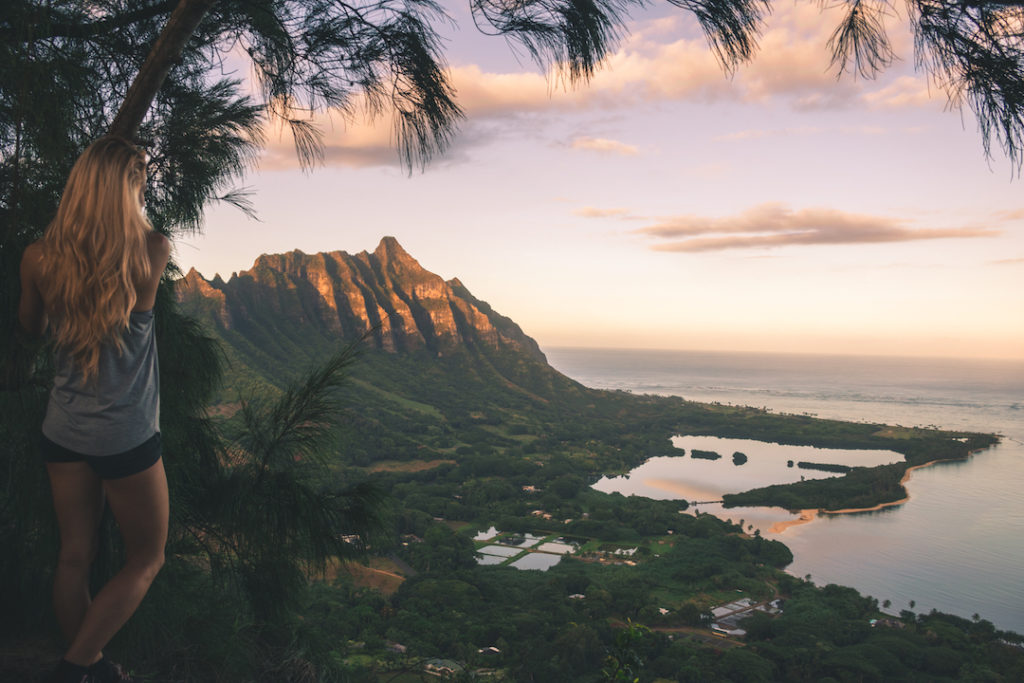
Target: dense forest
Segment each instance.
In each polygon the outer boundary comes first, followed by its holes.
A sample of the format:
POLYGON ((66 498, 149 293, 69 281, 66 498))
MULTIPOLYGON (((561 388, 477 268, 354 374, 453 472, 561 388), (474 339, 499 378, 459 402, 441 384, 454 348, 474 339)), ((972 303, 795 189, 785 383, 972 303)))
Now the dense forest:
MULTIPOLYGON (((323 358, 308 333, 262 346, 255 335, 243 346, 221 339, 229 370, 206 419, 235 458, 202 500, 184 478, 176 485, 178 534, 153 593, 109 650, 156 681, 432 681, 431 673, 525 681, 888 680, 1015 680, 1024 666, 1019 635, 998 632, 990 623, 937 614, 892 616, 874 600, 837 586, 819 587, 781 571, 793 559, 786 546, 709 515, 690 515, 686 501, 661 501, 601 493, 589 487, 602 473, 627 471, 651 456, 673 454, 670 437, 677 433, 760 436, 801 444, 884 447, 925 454, 928 442, 959 444, 961 455, 978 435, 921 432, 893 434, 888 428, 766 413, 760 410, 587 389, 543 366, 515 372, 520 384, 511 386, 498 358, 466 350, 444 356, 387 353, 359 346, 323 358), (780 607, 738 621, 746 636, 719 637, 711 632, 712 610, 739 598, 780 607), (570 544, 574 552, 544 571, 517 569, 510 562, 550 555, 537 549, 542 543, 570 544), (245 361, 254 353, 282 355, 272 373, 262 373, 245 361), (295 503, 312 495, 328 517, 303 517, 295 503), (280 423, 303 424, 309 432, 274 431, 280 423), (325 532, 337 541, 311 552, 325 532)), ((46 606, 25 599, 45 592, 52 549, 41 536, 36 571, 22 573, 23 595, 6 594, 5 638, 19 649, 50 651, 24 635, 53 631, 46 606)), ((841 503, 878 493, 855 477, 887 468, 858 468, 826 482, 848 482, 841 503)), ((184 474, 175 451, 168 450, 169 470, 184 474)), ((521 366, 523 358, 509 356, 503 367, 521 366)))

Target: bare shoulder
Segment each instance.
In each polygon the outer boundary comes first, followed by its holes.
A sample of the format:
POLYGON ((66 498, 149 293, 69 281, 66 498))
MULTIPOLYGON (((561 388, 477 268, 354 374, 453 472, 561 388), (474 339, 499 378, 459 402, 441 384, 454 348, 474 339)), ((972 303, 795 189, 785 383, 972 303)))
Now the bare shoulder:
POLYGON ((146 247, 151 267, 149 277, 143 282, 136 283, 137 299, 133 311, 144 311, 152 309, 154 305, 158 286, 169 259, 171 248, 170 241, 163 235, 155 231, 151 231, 146 236, 146 247))
POLYGON ((171 248, 171 243, 165 236, 154 230, 147 235, 147 248, 150 260, 155 270, 162 272, 169 259, 171 248))
POLYGON ((166 259, 170 256, 171 245, 170 241, 162 234, 152 229, 147 236, 147 246, 151 255, 160 256, 166 259))
POLYGON ((47 317, 41 291, 41 278, 43 250, 41 242, 37 241, 27 246, 22 255, 20 270, 21 288, 18 311, 18 319, 22 328, 30 334, 35 336, 43 334, 47 325, 47 317))
POLYGON ((43 251, 43 247, 42 240, 38 240, 29 244, 23 252, 22 261, 23 266, 36 266, 41 262, 43 251))
POLYGON ((37 240, 26 247, 23 253, 21 261, 21 273, 23 278, 27 277, 34 282, 37 280, 41 269, 43 257, 43 246, 41 240, 37 240))

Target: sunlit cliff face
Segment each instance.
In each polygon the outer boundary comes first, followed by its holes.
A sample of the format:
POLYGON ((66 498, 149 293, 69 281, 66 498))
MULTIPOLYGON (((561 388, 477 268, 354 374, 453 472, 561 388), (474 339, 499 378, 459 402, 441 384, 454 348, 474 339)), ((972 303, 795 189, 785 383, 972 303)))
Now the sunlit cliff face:
POLYGON ((491 311, 490 307, 474 298, 459 280, 446 281, 421 267, 393 238, 384 238, 373 253, 363 252, 353 255, 341 251, 308 255, 298 251, 282 254, 261 256, 251 270, 234 274, 227 282, 217 279, 207 281, 193 269, 178 286, 179 299, 214 307, 214 316, 220 326, 231 329, 236 321, 255 317, 261 308, 298 325, 312 325, 342 338, 354 339, 370 331, 381 348, 390 351, 426 349, 438 352, 469 344, 516 348, 542 358, 538 346, 513 323, 491 311))

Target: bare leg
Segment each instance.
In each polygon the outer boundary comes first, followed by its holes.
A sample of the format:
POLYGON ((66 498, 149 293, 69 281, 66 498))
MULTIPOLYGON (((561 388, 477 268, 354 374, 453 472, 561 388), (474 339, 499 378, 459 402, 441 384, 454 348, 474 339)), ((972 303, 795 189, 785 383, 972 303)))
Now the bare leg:
POLYGON ((94 598, 65 657, 70 662, 81 665, 89 665, 99 659, 101 650, 136 610, 163 564, 169 517, 167 484, 162 459, 147 470, 121 479, 103 481, 103 487, 123 538, 126 554, 126 563, 120 572, 112 578, 94 598))
POLYGON ((68 643, 73 641, 91 601, 88 587, 90 567, 96 553, 98 528, 104 506, 104 497, 100 479, 85 462, 48 463, 47 467, 60 536, 60 548, 53 589, 53 600, 57 621, 68 643))

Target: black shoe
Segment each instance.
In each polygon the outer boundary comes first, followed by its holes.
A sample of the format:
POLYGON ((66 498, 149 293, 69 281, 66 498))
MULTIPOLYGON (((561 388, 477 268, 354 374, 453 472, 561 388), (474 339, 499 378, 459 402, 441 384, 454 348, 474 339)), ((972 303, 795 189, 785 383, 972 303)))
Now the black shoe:
POLYGON ((53 672, 45 679, 45 683, 95 683, 88 668, 75 665, 62 659, 53 672))
POLYGON ((115 663, 104 657, 89 667, 88 671, 89 677, 88 681, 84 681, 81 683, 135 683, 135 679, 126 673, 121 665, 115 663))

